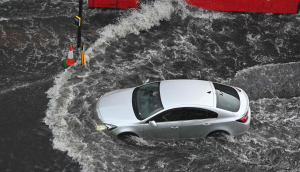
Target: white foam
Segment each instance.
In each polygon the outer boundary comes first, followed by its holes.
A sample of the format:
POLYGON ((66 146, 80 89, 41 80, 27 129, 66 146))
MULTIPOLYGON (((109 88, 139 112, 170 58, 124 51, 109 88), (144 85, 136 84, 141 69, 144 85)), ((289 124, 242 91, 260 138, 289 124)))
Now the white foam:
MULTIPOLYGON (((0 21, 6 21, 10 19, 6 18, 2 18, 1 16, 0 21)), ((0 2, 1 2, 1 1, 0 0, 0 2)))
MULTIPOLYGON (((105 160, 105 156, 113 156, 117 158, 122 156, 127 157, 134 158, 136 152, 132 151, 128 156, 128 151, 120 149, 116 143, 108 139, 106 135, 99 130, 95 136, 100 137, 99 143, 85 143, 77 134, 70 130, 67 119, 77 121, 78 125, 85 125, 84 121, 80 121, 72 114, 68 111, 68 109, 75 98, 76 92, 73 88, 78 84, 84 83, 86 78, 90 73, 86 72, 76 78, 82 79, 82 83, 72 83, 68 82, 79 63, 78 61, 74 66, 59 74, 55 79, 53 87, 47 91, 48 98, 50 98, 46 114, 45 123, 52 129, 54 138, 53 143, 53 147, 59 150, 67 152, 69 156, 78 161, 81 166, 83 171, 94 171, 97 167, 105 170, 109 170, 109 163, 105 160), (110 148, 112 150, 105 150, 105 147, 100 144, 105 144, 105 142, 109 142, 110 148), (99 150, 89 150, 89 146, 93 146, 96 145, 99 150), (117 154, 111 153, 115 147, 115 145, 117 154), (96 159, 93 154, 98 154, 96 159), (101 153, 93 152, 101 150, 101 153)), ((129 34, 138 34, 143 30, 148 30, 155 26, 159 26, 161 20, 170 20, 173 13, 180 14, 182 18, 186 18, 189 15, 200 18, 207 19, 223 18, 223 14, 218 13, 200 14, 204 11, 200 9, 193 11, 188 9, 189 7, 182 0, 161 0, 150 4, 142 5, 140 10, 132 10, 128 17, 123 17, 115 25, 109 25, 98 31, 100 36, 100 38, 86 51, 87 59, 94 58, 97 53, 104 53, 107 46, 114 41, 125 37, 129 34)), ((177 143, 172 141, 168 142, 159 142, 145 141, 141 139, 136 139, 138 146, 156 147, 156 145, 170 147, 178 147, 177 143)), ((158 161, 157 164, 161 169, 169 165, 163 161, 158 161)), ((186 43, 185 38, 176 42, 179 46, 186 43)), ((82 107, 83 111, 88 109, 90 105, 83 103, 82 107)), ((195 146, 193 142, 187 142, 188 146, 195 146)), ((120 169, 121 164, 112 164, 120 169)), ((157 54, 157 52, 153 50, 153 54, 157 54)), ((147 81, 147 77, 143 80, 147 81)), ((143 164, 141 168, 145 168, 143 164)), ((83 98, 87 97, 85 94, 83 98)), ((191 44, 189 47, 193 47, 191 44)))
POLYGON ((49 127, 52 131, 54 137, 53 142, 53 147, 62 151, 67 151, 68 155, 79 162, 83 166, 83 170, 86 171, 93 169, 92 163, 93 159, 90 155, 83 151, 87 147, 86 143, 82 142, 82 140, 76 137, 73 132, 68 129, 68 124, 64 118, 70 115, 68 112, 68 107, 74 98, 74 94, 73 89, 74 85, 63 88, 72 74, 70 71, 73 68, 69 68, 57 76, 54 81, 54 86, 47 91, 47 97, 51 99, 48 104, 48 107, 44 121, 49 127))
POLYGON ((10 88, 4 88, 0 90, 0 95, 3 94, 10 93, 8 92, 14 91, 21 88, 29 87, 34 85, 43 84, 43 83, 51 81, 53 78, 54 77, 49 77, 51 78, 48 78, 32 82, 26 82, 21 84, 17 84, 9 87, 10 88))
POLYGON ((165 20, 170 20, 171 15, 174 11, 174 6, 172 5, 172 1, 168 0, 161 0, 154 3, 150 5, 144 4, 146 5, 141 5, 141 9, 132 11, 127 18, 121 18, 118 23, 113 25, 109 25, 105 27, 99 31, 100 38, 85 52, 90 58, 93 57, 93 52, 99 52, 104 53, 107 46, 110 42, 124 37, 129 34, 139 34, 143 30, 147 30, 155 26, 160 25, 160 21, 165 20))
MULTIPOLYGON (((68 109, 75 97, 75 92, 73 89, 76 85, 70 85, 68 82, 78 63, 58 75, 54 81, 54 86, 46 92, 50 99, 44 121, 52 130, 54 138, 53 141, 53 147, 62 151, 66 151, 70 157, 78 161, 81 166, 83 171, 95 171, 95 162, 99 162, 99 160, 94 160, 91 153, 86 150, 87 144, 73 132, 69 128, 67 119, 78 121, 74 115, 69 113, 68 109)), ((154 26, 158 26, 162 20, 170 20, 171 15, 174 11, 174 7, 171 1, 167 0, 161 0, 149 5, 142 5, 141 10, 131 11, 128 17, 121 18, 117 24, 113 25, 109 25, 99 31, 100 37, 86 52, 88 59, 93 57, 94 52, 105 52, 105 48, 112 41, 122 38, 131 33, 138 34, 142 30, 148 30, 154 26)), ((139 140, 139 144, 151 146, 151 143, 139 140)), ((106 161, 100 162, 103 169, 107 168, 106 161)), ((83 79, 90 74, 85 74, 78 78, 83 79)), ((88 107, 82 107, 86 109, 88 107)), ((76 122, 80 125, 81 123, 76 122)))
POLYGON ((105 49, 111 42, 124 37, 129 34, 134 34, 138 35, 142 31, 147 30, 155 26, 159 26, 161 21, 166 20, 170 20, 173 13, 178 13, 184 20, 188 16, 192 16, 193 18, 212 19, 225 18, 230 18, 230 14, 225 16, 222 12, 203 12, 206 10, 200 9, 191 11, 185 1, 181 0, 161 0, 151 4, 146 4, 142 5, 140 10, 135 10, 131 12, 129 16, 125 18, 121 18, 118 23, 113 25, 109 25, 98 31, 100 36, 100 38, 85 52, 90 58, 93 57, 93 54, 98 52, 105 53, 105 49))
POLYGON ((4 3, 9 1, 11 0, 0 0, 0 3, 4 3))
POLYGON ((235 78, 237 77, 241 77, 243 75, 247 73, 249 73, 255 70, 263 69, 273 67, 277 67, 289 65, 294 64, 299 64, 299 62, 288 62, 290 63, 278 64, 270 64, 262 65, 258 65, 251 67, 243 69, 239 71, 235 74, 235 78))

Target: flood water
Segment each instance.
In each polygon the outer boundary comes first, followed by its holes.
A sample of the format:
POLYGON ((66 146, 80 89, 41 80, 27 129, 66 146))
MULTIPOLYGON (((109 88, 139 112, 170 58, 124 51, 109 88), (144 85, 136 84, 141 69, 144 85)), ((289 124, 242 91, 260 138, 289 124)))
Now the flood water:
MULTIPOLYGON (((28 1, 0 0, 0 167, 0 171, 152 171, 299 171, 300 167, 300 105, 300 14, 270 14, 223 12, 210 11, 192 7, 179 0, 165 0, 145 1, 138 10, 94 9, 89 8, 84 0, 83 14, 82 41, 87 45, 88 67, 83 67, 78 63, 65 71, 62 66, 62 62, 67 56, 69 45, 76 46, 76 37, 77 29, 73 21, 78 12, 78 0, 36 0, 28 1), (106 130, 98 130, 102 125, 95 112, 95 103, 101 95, 113 90, 138 86, 148 82, 159 81, 168 79, 197 79, 213 81, 237 86, 245 90, 249 97, 252 112, 251 127, 245 134, 235 137, 164 141, 148 141, 136 138, 134 143, 127 143, 118 139, 106 130)), ((74 47, 74 56, 78 59, 78 49, 74 47)))

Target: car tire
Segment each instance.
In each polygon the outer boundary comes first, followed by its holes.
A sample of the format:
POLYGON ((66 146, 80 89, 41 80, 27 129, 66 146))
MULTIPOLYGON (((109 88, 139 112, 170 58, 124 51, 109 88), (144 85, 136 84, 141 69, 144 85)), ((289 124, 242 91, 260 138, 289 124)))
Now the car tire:
POLYGON ((121 133, 123 134, 119 134, 118 137, 119 139, 127 143, 133 144, 137 142, 136 141, 134 138, 139 137, 139 136, 133 133, 121 133))
POLYGON ((214 131, 210 133, 206 136, 208 137, 221 138, 222 138, 226 136, 226 135, 230 135, 228 132, 224 131, 214 131))

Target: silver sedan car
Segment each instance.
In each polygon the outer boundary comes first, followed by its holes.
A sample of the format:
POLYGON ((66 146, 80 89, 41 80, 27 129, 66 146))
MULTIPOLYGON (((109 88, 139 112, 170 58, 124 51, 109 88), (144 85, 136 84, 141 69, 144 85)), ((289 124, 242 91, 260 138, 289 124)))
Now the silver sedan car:
POLYGON ((218 133, 226 133, 234 136, 239 135, 247 131, 250 126, 251 113, 249 105, 249 100, 246 93, 240 88, 201 80, 166 80, 164 81, 152 83, 133 88, 123 89, 110 92, 102 96, 97 102, 96 109, 98 116, 109 130, 114 134, 118 136, 122 136, 133 135, 138 136, 144 139, 155 139, 159 140, 199 138, 218 133))

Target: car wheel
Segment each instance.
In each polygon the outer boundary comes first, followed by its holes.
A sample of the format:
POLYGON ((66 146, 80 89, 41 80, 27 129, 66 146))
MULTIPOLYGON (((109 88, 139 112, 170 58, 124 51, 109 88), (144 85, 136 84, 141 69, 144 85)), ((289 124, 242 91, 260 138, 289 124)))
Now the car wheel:
POLYGON ((225 131, 213 131, 215 132, 211 132, 211 133, 207 135, 207 137, 222 138, 227 137, 225 136, 230 134, 229 133, 225 131))
POLYGON ((133 133, 123 133, 119 135, 118 134, 118 138, 123 141, 127 143, 133 144, 136 143, 136 139, 134 139, 139 137, 139 136, 133 133))

